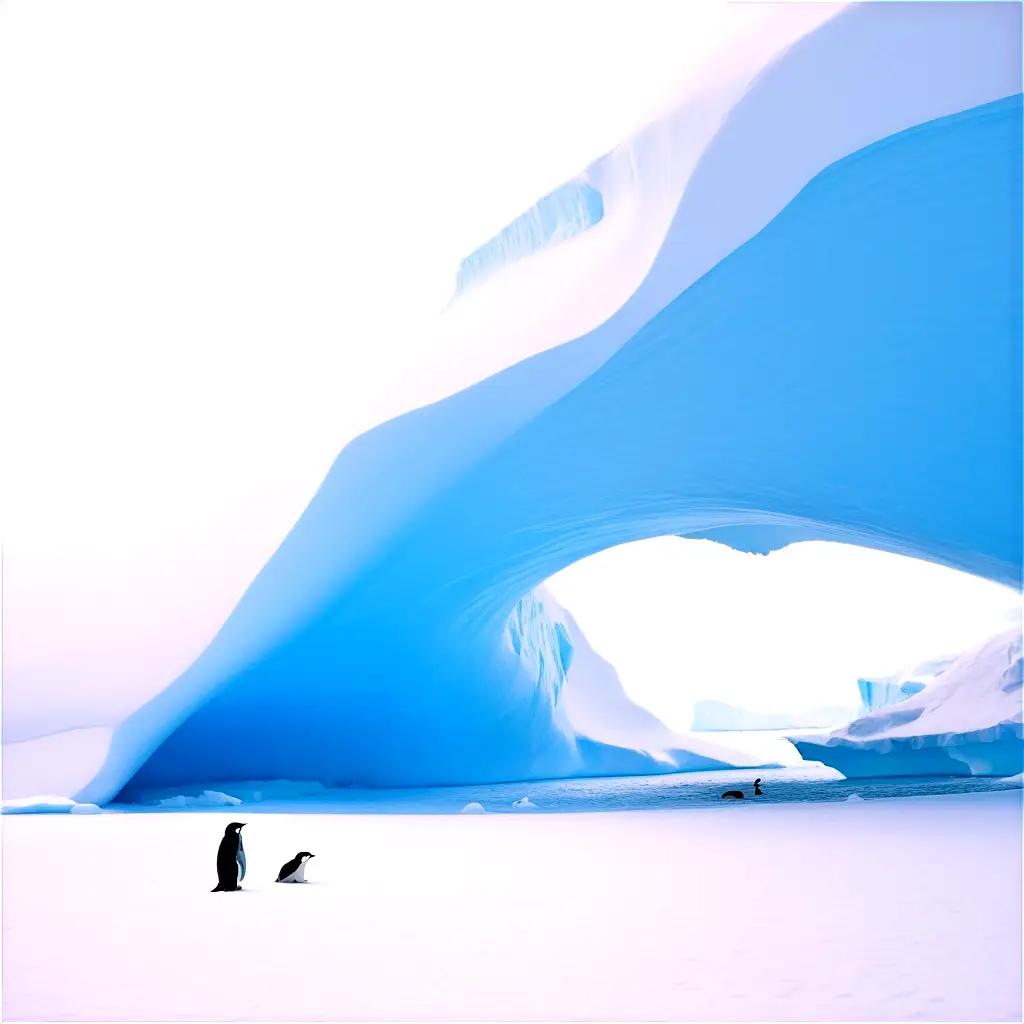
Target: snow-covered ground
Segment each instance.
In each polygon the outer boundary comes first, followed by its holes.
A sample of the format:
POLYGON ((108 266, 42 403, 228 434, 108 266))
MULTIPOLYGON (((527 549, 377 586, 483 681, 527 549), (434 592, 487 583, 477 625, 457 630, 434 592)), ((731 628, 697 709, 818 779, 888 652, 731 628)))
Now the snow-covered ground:
POLYGON ((213 895, 215 849, 229 814, 188 812, 4 818, 4 1019, 397 1019, 1012 1020, 1021 1014, 1021 794, 1014 790, 976 795, 784 805, 732 804, 703 809, 584 814, 414 815, 253 814, 245 816, 248 875, 241 893, 213 895), (304 887, 274 885, 277 869, 300 849, 315 852, 304 887))

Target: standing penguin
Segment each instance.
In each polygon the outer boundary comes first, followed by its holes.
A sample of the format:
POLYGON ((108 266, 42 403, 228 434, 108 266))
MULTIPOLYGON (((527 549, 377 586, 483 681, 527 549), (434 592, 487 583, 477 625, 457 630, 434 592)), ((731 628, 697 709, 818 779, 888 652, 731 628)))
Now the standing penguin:
POLYGON ((282 866, 275 881, 296 883, 305 882, 304 872, 307 863, 314 855, 303 850, 282 866))
POLYGON ((218 883, 213 892, 224 891, 237 891, 241 889, 240 883, 245 874, 246 861, 240 831, 245 823, 232 822, 226 828, 218 849, 217 858, 218 883))

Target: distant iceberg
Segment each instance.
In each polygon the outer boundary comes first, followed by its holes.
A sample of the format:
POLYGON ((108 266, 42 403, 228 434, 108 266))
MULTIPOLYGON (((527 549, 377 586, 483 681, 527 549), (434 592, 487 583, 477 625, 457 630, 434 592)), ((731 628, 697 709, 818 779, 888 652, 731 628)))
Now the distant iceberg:
POLYGON ((695 703, 691 728, 696 731, 711 731, 778 730, 794 728, 831 728, 850 721, 857 715, 857 708, 831 705, 791 712, 768 712, 754 711, 716 700, 700 700, 695 703))

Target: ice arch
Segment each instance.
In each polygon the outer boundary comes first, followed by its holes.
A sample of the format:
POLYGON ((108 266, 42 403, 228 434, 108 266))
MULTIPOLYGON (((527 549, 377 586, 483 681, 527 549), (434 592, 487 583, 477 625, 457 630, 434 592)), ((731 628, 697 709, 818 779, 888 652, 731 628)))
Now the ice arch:
POLYGON ((908 130, 843 159, 815 178, 772 223, 666 306, 599 369, 458 471, 441 478, 431 498, 395 522, 386 520, 391 497, 433 470, 424 442, 458 444, 481 408, 499 409, 506 395, 539 386, 586 354, 579 342, 544 353, 461 394, 371 431, 342 453, 312 504, 207 650, 179 680, 121 727, 104 768, 78 799, 108 799, 162 738, 135 778, 140 783, 278 776, 382 784, 416 784, 584 773, 609 754, 579 743, 559 698, 551 644, 527 664, 509 639, 508 617, 533 587, 562 566, 609 545, 664 533, 714 532, 739 547, 762 548, 795 537, 837 538, 932 559, 1016 585, 1020 574, 1020 97, 1011 97, 908 130))

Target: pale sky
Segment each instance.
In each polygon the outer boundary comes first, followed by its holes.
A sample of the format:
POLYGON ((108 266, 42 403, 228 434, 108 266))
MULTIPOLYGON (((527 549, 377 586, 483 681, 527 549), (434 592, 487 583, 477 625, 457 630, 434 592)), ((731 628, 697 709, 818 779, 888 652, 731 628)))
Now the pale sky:
POLYGON ((936 564, 879 551, 826 542, 799 543, 767 555, 744 554, 710 541, 664 537, 611 548, 571 566, 548 581, 553 594, 568 607, 598 652, 615 666, 627 692, 677 730, 690 727, 694 700, 714 699, 761 711, 807 710, 824 705, 857 705, 856 679, 892 675, 936 657, 959 654, 1019 621, 1020 597, 1007 587, 936 564))
MULTIPOLYGON (((200 652, 300 513, 343 444, 376 423, 447 393, 517 358, 482 337, 470 371, 430 323, 449 297, 459 260, 547 191, 602 154, 695 84, 751 77, 773 53, 838 10, 838 6, 659 2, 380 3, 179 0, 176 4, 140 4, 132 0, 22 2, 0 5, 0 216, 0 314, 8 347, 3 375, 5 710, 14 717, 53 712, 76 725, 118 717, 172 680, 200 652)), ((631 642, 621 627, 619 639, 593 637, 598 649, 631 642)))

